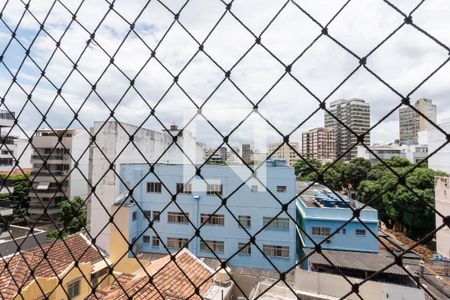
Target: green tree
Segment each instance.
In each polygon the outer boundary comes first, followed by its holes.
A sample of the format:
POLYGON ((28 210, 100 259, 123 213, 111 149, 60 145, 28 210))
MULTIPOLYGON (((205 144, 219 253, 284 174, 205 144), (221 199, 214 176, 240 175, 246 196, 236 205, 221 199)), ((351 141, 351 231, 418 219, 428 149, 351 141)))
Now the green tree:
POLYGON ((2 186, 6 186, 14 188, 14 192, 11 194, 7 193, 3 194, 0 194, 0 201, 11 201, 11 208, 13 208, 13 218, 17 220, 24 220, 28 212, 29 202, 28 193, 29 195, 29 187, 30 187, 28 175, 22 174, 15 174, 13 175, 1 175, 0 179, 2 186))
MULTIPOLYGON (((361 182, 358 191, 359 199, 363 202, 368 202, 382 194, 383 195, 369 204, 378 210, 380 219, 390 228, 397 222, 401 223, 405 229, 406 235, 413 239, 419 239, 435 228, 434 199, 434 176, 444 176, 445 173, 432 170, 425 167, 420 167, 415 169, 406 176, 405 183, 414 193, 403 185, 395 185, 398 180, 396 175, 384 166, 377 165, 368 175, 368 179, 361 182)), ((411 163, 406 163, 403 159, 396 158, 388 160, 388 164, 400 175, 405 174, 411 167, 411 163)))
POLYGON ((53 230, 48 233, 48 237, 54 239, 78 232, 85 228, 87 223, 87 210, 84 204, 84 200, 80 197, 75 197, 71 200, 68 199, 60 202, 58 206, 59 210, 57 215, 58 219, 62 226, 62 232, 59 234, 57 230, 53 230))
POLYGON ((322 167, 322 163, 319 160, 315 159, 307 159, 306 161, 304 160, 297 160, 294 164, 293 166, 298 180, 307 181, 314 180, 318 177, 316 171, 320 171, 322 167))

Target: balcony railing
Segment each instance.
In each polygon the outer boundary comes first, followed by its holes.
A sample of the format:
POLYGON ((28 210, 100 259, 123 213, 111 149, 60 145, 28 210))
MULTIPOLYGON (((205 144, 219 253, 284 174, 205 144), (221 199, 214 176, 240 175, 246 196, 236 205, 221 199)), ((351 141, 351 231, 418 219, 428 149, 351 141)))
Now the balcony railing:
POLYGON ((15 119, 15 114, 14 112, 10 112, 3 110, 1 111, 0 112, 0 119, 4 119, 13 120, 15 119))
POLYGON ((31 176, 35 176, 40 177, 40 176, 45 177, 62 176, 66 176, 67 175, 69 171, 48 171, 42 170, 40 171, 33 171, 31 172, 31 176))
POLYGON ((32 161, 33 160, 65 160, 69 159, 69 156, 66 154, 35 154, 31 156, 32 161))

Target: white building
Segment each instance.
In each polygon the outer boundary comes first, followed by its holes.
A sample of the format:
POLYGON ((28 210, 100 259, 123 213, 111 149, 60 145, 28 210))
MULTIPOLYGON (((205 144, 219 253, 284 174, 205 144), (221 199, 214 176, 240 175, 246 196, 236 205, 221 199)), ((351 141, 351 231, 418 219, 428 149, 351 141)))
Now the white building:
POLYGON ((289 145, 285 143, 280 147, 281 143, 277 143, 271 144, 268 145, 268 153, 272 155, 270 159, 277 160, 284 160, 289 164, 287 165, 292 166, 297 160, 301 160, 301 159, 297 153, 300 153, 300 150, 299 143, 293 142, 289 142, 289 145))
MULTIPOLYGON (((435 209, 439 212, 444 216, 450 217, 450 177, 435 177, 435 209)), ((449 226, 445 226, 441 229, 436 232, 437 251, 438 253, 450 259, 450 230, 449 226)), ((443 223, 443 219, 436 213, 436 228, 440 227, 443 223)))
POLYGON ((10 113, 6 111, 0 111, 0 172, 9 172, 14 169, 16 161, 20 162, 19 163, 19 168, 24 169, 31 169, 31 160, 32 147, 28 145, 28 140, 17 137, 6 133, 1 129, 6 128, 10 128, 14 126, 14 113, 10 113))
POLYGON ((416 145, 403 144, 405 145, 392 144, 394 145, 374 145, 367 148, 361 145, 357 145, 357 157, 363 158, 371 161, 372 165, 380 162, 380 159, 384 161, 389 159, 393 157, 400 157, 405 158, 413 164, 417 163, 427 157, 428 153, 428 146, 424 144, 416 145))
MULTIPOLYGON (((90 172, 89 176, 92 186, 96 186, 95 193, 93 193, 88 201, 88 220, 92 237, 99 235, 95 243, 109 253, 109 226, 105 226, 109 223, 109 211, 116 198, 121 181, 117 175, 120 171, 120 165, 124 163, 152 163, 156 162, 170 164, 181 163, 188 164, 192 163, 185 157, 188 156, 193 163, 203 163, 205 159, 205 150, 203 145, 199 144, 189 131, 183 131, 177 142, 180 148, 173 144, 173 138, 169 133, 156 131, 114 121, 96 122, 90 132, 97 137, 91 145, 90 164, 90 172), (133 135, 133 143, 130 142, 130 135, 133 135)), ((175 126, 171 126, 170 134, 176 135, 180 132, 175 126)))
POLYGON ((77 196, 86 198, 88 194, 89 141, 89 134, 83 130, 65 129, 39 129, 33 137, 32 145, 33 153, 31 157, 32 167, 32 171, 30 179, 32 183, 29 194, 30 200, 29 209, 30 219, 48 223, 52 218, 56 222, 56 215, 58 211, 58 203, 66 199, 72 199, 77 196))
MULTIPOLYGON (((443 171, 450 174, 450 145, 448 144, 432 155, 428 160, 428 165, 431 169, 443 171)), ((419 133, 419 138, 423 140, 423 139, 427 139, 428 148, 428 152, 432 153, 444 144, 447 140, 445 135, 440 131, 436 128, 432 127, 433 128, 428 129, 426 133, 419 133)), ((446 132, 450 132, 450 119, 446 119, 437 125, 441 128, 446 132)))

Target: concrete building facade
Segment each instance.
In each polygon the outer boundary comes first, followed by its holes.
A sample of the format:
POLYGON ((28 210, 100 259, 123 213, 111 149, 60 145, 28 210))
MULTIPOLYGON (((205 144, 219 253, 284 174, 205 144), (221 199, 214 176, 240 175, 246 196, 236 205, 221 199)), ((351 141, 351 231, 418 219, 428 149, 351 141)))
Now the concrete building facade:
MULTIPOLYGON (((432 155, 428 160, 428 164, 429 168, 436 170, 442 171, 450 174, 450 145, 448 144, 441 148, 441 146, 446 143, 446 136, 442 132, 437 129, 433 127, 424 132, 419 132, 422 137, 422 142, 427 141, 428 147, 428 153, 433 153, 439 148, 441 149, 432 155)), ((446 132, 450 132, 450 119, 446 119, 438 124, 439 127, 446 132)))
POLYGON ((0 110, 0 153, 0 172, 8 172, 12 171, 15 167, 16 162, 19 162, 19 169, 27 169, 31 168, 31 146, 28 145, 28 140, 9 134, 4 132, 3 128, 10 128, 14 126, 14 119, 15 115, 14 112, 10 112, 2 110, 0 110))
MULTIPOLYGON (((265 171, 265 184, 277 198, 279 202, 253 178, 245 185, 241 184, 252 174, 244 165, 228 166, 206 165, 200 171, 205 181, 195 176, 196 169, 187 165, 155 165, 154 173, 148 174, 149 166, 140 164, 124 164, 121 168, 121 176, 131 187, 140 182, 133 192, 133 198, 127 195, 125 187, 121 187, 122 196, 117 199, 117 204, 125 203, 129 210, 129 232, 130 242, 135 241, 142 252, 167 253, 165 246, 172 252, 187 247, 195 256, 215 258, 207 245, 214 251, 219 258, 232 258, 229 262, 230 266, 273 269, 271 264, 254 245, 250 243, 250 236, 267 226, 256 236, 256 243, 278 269, 282 271, 294 266, 296 257, 296 232, 295 223, 284 212, 280 214, 281 208, 280 203, 287 203, 295 197, 295 176, 293 168, 268 162, 265 171), (170 200, 177 190, 181 192, 176 197, 176 203, 170 200), (223 198, 227 198, 227 209, 221 206, 223 198), (200 228, 201 239, 196 234, 195 227, 200 228), (154 222, 149 228, 149 220, 154 222)), ((295 200, 287 206, 287 213, 295 218, 295 200)))
MULTIPOLYGON (((336 157, 343 155, 342 159, 347 160, 351 160, 357 156, 357 150, 355 146, 358 142, 358 137, 356 136, 367 132, 370 127, 370 104, 361 99, 353 98, 355 99, 344 99, 332 101, 330 104, 329 110, 332 115, 325 113, 325 127, 334 129, 336 138, 336 157), (338 119, 356 134, 352 133, 334 118, 335 117, 338 119), (346 153, 346 151, 351 148, 351 150, 346 153)), ((364 142, 366 145, 370 145, 370 132, 364 135, 364 142)))
POLYGON ((268 154, 272 154, 271 159, 278 160, 285 160, 288 164, 289 166, 293 166, 293 165, 296 161, 301 159, 297 153, 300 153, 299 144, 300 143, 293 142, 289 142, 289 145, 285 143, 280 147, 281 143, 277 143, 271 144, 268 145, 268 154))
POLYGON ((333 128, 323 128, 318 127, 302 133, 302 155, 307 158, 312 159, 316 159, 322 161, 333 161, 336 157, 336 137, 335 132, 333 128))
POLYGON ((242 162, 247 163, 251 162, 252 158, 252 152, 251 145, 249 144, 241 144, 239 150, 240 160, 238 157, 238 161, 242 162))
MULTIPOLYGON (((299 249, 301 258, 303 254, 302 248, 307 248, 314 249, 316 243, 320 243, 338 229, 345 223, 352 218, 353 214, 352 209, 358 209, 364 205, 357 201, 342 195, 341 200, 327 188, 319 184, 315 184, 299 196, 297 202, 297 224, 300 224, 302 230, 298 229, 299 249)), ((372 208, 368 207, 361 210, 360 215, 361 222, 355 218, 350 222, 336 234, 321 245, 323 249, 368 252, 378 253, 378 211, 372 208)), ((309 185, 302 182, 299 187, 301 191, 309 185)))
POLYGON ((170 133, 157 131, 113 121, 108 122, 95 122, 90 134, 96 134, 96 142, 91 144, 89 179, 92 185, 96 185, 96 190, 88 200, 88 221, 92 235, 97 236, 97 245, 109 253, 109 236, 110 228, 107 226, 109 222, 109 210, 113 204, 117 195, 121 181, 117 176, 120 172, 121 164, 126 163, 153 163, 157 161, 161 163, 183 163, 190 164, 190 160, 194 163, 203 163, 205 159, 205 150, 203 145, 199 144, 189 131, 184 131, 177 137, 177 143, 183 151, 173 144, 173 136, 181 133, 175 126, 171 127, 170 133), (133 143, 130 142, 130 135, 133 135, 133 143), (113 161, 113 169, 110 168, 113 161))
POLYGON ((28 211, 30 215, 31 220, 47 222, 51 219, 56 221, 56 215, 58 211, 58 204, 65 199, 72 199, 77 196, 86 198, 88 194, 89 141, 89 134, 83 131, 71 129, 39 129, 33 137, 32 145, 33 149, 33 153, 31 157, 32 166, 32 170, 30 178, 32 184, 29 193, 30 202, 28 211))
MULTIPOLYGON (((399 109, 399 124, 400 140, 400 144, 410 143, 411 144, 418 144, 418 132, 424 130, 432 128, 431 124, 423 117, 411 108, 409 107, 406 107, 399 109)), ((420 112, 436 124, 437 119, 436 105, 432 104, 432 100, 423 98, 422 98, 415 101, 414 107, 420 112)))
MULTIPOLYGON (((446 216, 450 216, 450 177, 435 177, 435 209, 443 215, 446 216)), ((450 258, 450 227, 446 226, 436 232, 436 249, 439 254, 448 258, 450 258)), ((436 213, 436 228, 440 227, 443 223, 443 219, 436 213)))
POLYGON ((378 145, 370 146, 369 149, 361 145, 357 146, 357 157, 363 158, 371 161, 372 165, 380 162, 380 159, 384 161, 389 159, 393 157, 401 157, 406 159, 413 164, 415 164, 421 161, 427 157, 428 153, 428 145, 424 144, 406 144, 402 145, 394 144, 387 145, 378 145))

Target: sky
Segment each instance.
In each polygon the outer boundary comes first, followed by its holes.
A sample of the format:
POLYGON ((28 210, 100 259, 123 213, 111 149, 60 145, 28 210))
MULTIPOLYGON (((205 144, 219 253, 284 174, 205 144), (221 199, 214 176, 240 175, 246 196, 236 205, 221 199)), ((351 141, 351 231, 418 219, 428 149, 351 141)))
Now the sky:
MULTIPOLYGON (((346 2, 325 0, 289 1, 236 0, 232 3, 230 11, 226 11, 226 3, 218 0, 166 1, 116 0, 111 11, 109 2, 104 0, 68 1, 31 0, 28 13, 21 1, 1 1, 0 44, 4 62, 0 65, 0 94, 6 107, 18 115, 20 127, 13 127, 12 132, 22 135, 31 133, 39 127, 76 128, 90 127, 93 121, 102 121, 110 118, 110 110, 114 109, 116 120, 158 130, 173 123, 192 130, 200 141, 214 146, 220 143, 220 136, 203 117, 195 116, 200 106, 204 116, 224 135, 230 134, 230 143, 256 143, 262 132, 268 142, 281 141, 281 136, 292 132, 291 141, 300 142, 301 132, 323 125, 323 111, 318 110, 319 100, 329 102, 337 99, 362 98, 371 104, 371 125, 375 124, 409 94, 412 101, 422 97, 432 99, 437 106, 438 122, 450 117, 450 63, 446 64, 431 78, 415 90, 422 81, 449 58, 450 36, 450 1, 428 0, 412 13, 413 23, 440 41, 442 45, 410 25, 404 25, 378 49, 371 51, 404 22, 404 16, 383 0, 352 0, 333 18, 346 2), (348 51, 359 57, 368 56, 366 65, 371 72, 361 67, 348 77, 359 65, 359 60, 348 51), (329 36, 322 35, 321 28, 331 21, 328 27, 329 36), (42 124, 40 112, 47 113, 46 123, 42 124), (11 33, 16 28, 16 39, 10 43, 11 33), (95 30, 94 42, 85 45, 95 30), (251 112, 257 102, 259 115, 251 112), (292 65, 290 74, 285 73, 286 65, 292 65), (149 115, 153 107, 157 118, 149 115), (260 37, 260 44, 255 44, 255 37, 260 37), (230 70, 230 77, 225 79, 225 72, 230 70), (174 13, 179 13, 178 22, 174 18, 174 13), (10 72, 17 75, 15 83, 10 72), (74 111, 79 117, 73 122, 74 111), (40 75, 45 68, 45 79, 40 75), (135 31, 129 31, 133 22, 135 31), (77 11, 75 21, 71 16, 77 11), (174 85, 174 75, 179 78, 174 85), (54 41, 60 41, 59 49, 54 41), (198 51, 201 43, 204 51, 198 51), (24 51, 29 48, 29 57, 24 51), (45 31, 40 29, 43 22, 45 31)), ((371 143, 388 143, 398 139, 398 112, 395 112, 372 130, 371 143)), ((390 3, 408 15, 420 1, 407 0, 395 1, 390 3)))

